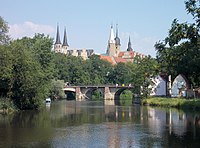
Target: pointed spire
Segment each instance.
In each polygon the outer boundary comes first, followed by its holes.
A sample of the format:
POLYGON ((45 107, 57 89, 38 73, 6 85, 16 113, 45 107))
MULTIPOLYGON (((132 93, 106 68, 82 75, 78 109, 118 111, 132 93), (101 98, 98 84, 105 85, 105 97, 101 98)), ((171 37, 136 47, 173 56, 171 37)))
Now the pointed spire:
POLYGON ((116 34, 115 41, 116 45, 120 45, 120 38, 118 36, 118 24, 116 24, 116 34))
POLYGON ((118 36, 118 24, 116 24, 116 39, 118 36))
POLYGON ((59 32, 59 27, 57 23, 57 29, 56 40, 55 44, 61 44, 59 32))
POLYGON ((114 33, 113 29, 113 25, 111 25, 110 35, 109 42, 110 43, 115 43, 114 33))
POLYGON ((131 46, 131 42, 130 37, 129 35, 129 39, 127 51, 133 51, 132 47, 131 46))
POLYGON ((69 46, 67 41, 66 28, 65 26, 64 32, 63 45, 64 46, 69 46))

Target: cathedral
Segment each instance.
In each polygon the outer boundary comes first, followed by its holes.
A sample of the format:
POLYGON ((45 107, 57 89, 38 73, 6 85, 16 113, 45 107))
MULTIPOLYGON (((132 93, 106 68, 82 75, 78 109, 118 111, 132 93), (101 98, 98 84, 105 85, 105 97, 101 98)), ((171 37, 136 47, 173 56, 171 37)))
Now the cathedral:
POLYGON ((61 43, 59 30, 59 26, 57 24, 56 40, 54 46, 54 52, 57 53, 61 53, 66 55, 75 56, 80 56, 84 59, 87 59, 90 55, 94 54, 94 50, 92 49, 69 49, 69 45, 67 39, 66 28, 64 29, 64 33, 63 42, 61 43))
POLYGON ((140 56, 138 57, 143 58, 146 56, 143 54, 141 54, 132 50, 134 49, 132 48, 130 36, 129 37, 128 46, 126 51, 119 51, 121 50, 121 46, 120 39, 118 33, 118 28, 116 25, 116 34, 114 34, 113 26, 111 24, 110 35, 108 41, 107 49, 106 54, 107 55, 100 55, 100 58, 108 61, 113 64, 116 64, 121 62, 125 63, 129 61, 132 62, 136 56, 140 56))
MULTIPOLYGON (((133 62, 134 58, 137 56, 141 57, 139 58, 143 58, 146 56, 144 55, 134 51, 132 47, 130 36, 129 37, 128 46, 126 50, 127 51, 121 51, 121 46, 120 39, 118 33, 118 28, 116 25, 116 35, 114 32, 112 24, 111 26, 110 33, 107 46, 106 54, 102 54, 100 55, 100 59, 103 59, 108 61, 113 64, 116 64, 121 62, 125 63, 131 61, 129 62, 133 62)), ((95 54, 93 49, 69 49, 69 45, 67 39, 66 27, 64 30, 64 34, 63 41, 61 44, 59 29, 59 26, 57 25, 56 39, 55 41, 54 48, 54 52, 57 53, 61 53, 67 55, 76 56, 80 56, 84 59, 86 59, 93 54, 95 54)))

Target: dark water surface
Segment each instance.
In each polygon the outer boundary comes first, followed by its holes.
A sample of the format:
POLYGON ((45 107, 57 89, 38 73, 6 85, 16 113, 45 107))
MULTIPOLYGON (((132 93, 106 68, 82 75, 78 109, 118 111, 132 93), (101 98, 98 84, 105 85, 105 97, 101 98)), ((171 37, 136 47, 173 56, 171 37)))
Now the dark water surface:
POLYGON ((200 147, 200 114, 193 112, 185 112, 174 109, 166 109, 136 106, 124 106, 106 105, 102 102, 86 102, 64 101, 59 101, 57 102, 53 102, 50 106, 46 106, 44 110, 40 111, 23 111, 10 115, 5 116, 0 114, 0 147, 53 147, 88 148, 86 147, 95 148, 104 148, 108 147, 112 148, 129 147, 142 147, 146 148, 163 147, 173 147, 177 148, 181 147, 189 147, 193 148, 200 147))

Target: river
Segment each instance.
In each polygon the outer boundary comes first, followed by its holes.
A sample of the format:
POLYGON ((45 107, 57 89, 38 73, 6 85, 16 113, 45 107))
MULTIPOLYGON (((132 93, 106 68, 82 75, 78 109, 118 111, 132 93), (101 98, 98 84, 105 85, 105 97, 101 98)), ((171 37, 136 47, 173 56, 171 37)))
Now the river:
POLYGON ((178 148, 186 147, 190 148, 200 147, 200 114, 196 112, 185 112, 174 109, 170 109, 146 107, 142 107, 138 105, 124 106, 107 105, 103 102, 82 101, 84 102, 66 101, 64 100, 51 103, 51 105, 46 105, 42 111, 22 111, 8 115, 4 115, 0 114, 0 147, 50 147, 55 148, 59 147, 82 148, 103 148, 107 147, 111 148, 132 147, 136 148, 139 147, 150 148, 159 147, 174 147, 178 148))

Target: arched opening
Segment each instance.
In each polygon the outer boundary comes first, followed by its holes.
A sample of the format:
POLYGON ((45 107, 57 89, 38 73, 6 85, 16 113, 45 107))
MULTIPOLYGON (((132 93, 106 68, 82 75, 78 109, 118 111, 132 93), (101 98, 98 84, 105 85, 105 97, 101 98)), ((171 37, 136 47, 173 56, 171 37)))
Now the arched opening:
POLYGON ((66 100, 76 100, 76 93, 72 91, 64 91, 66 98, 66 100))
POLYGON ((97 88, 93 88, 93 89, 88 90, 86 94, 86 99, 88 99, 92 101, 101 101, 105 98, 103 98, 103 94, 102 90, 97 88))
POLYGON ((115 94, 115 105, 124 105, 122 106, 127 105, 132 105, 133 99, 133 94, 131 90, 125 88, 118 90, 115 94))
POLYGON ((185 76, 180 74, 174 79, 174 80, 172 84, 171 92, 172 90, 171 95, 173 97, 186 97, 186 92, 188 88, 189 85, 187 80, 185 76))

